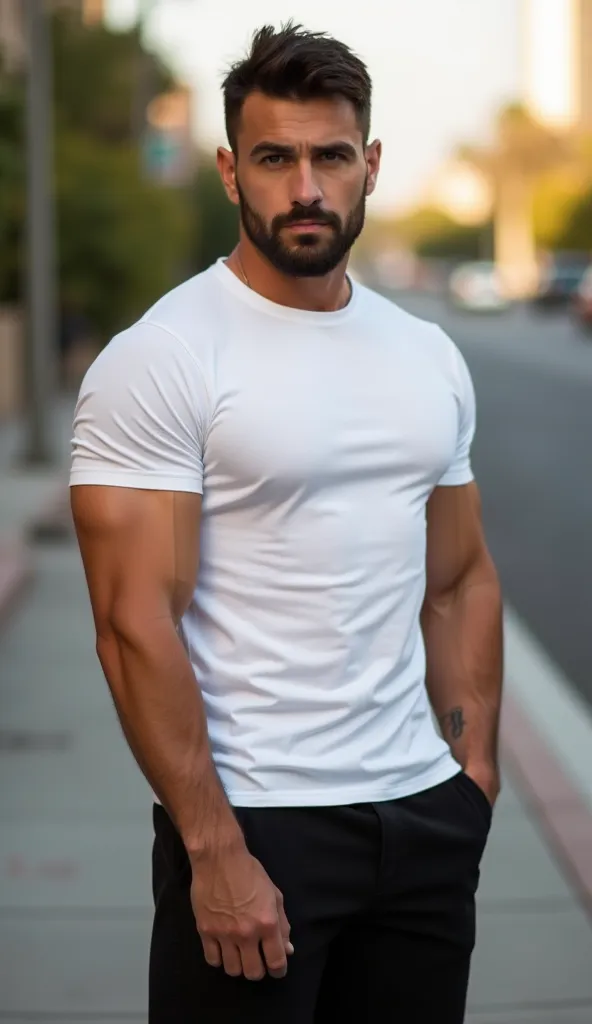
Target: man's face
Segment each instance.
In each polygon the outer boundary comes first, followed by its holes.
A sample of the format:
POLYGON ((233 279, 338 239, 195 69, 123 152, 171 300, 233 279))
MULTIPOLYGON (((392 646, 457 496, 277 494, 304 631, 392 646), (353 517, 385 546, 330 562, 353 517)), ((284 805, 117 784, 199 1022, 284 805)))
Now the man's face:
POLYGON ((364 224, 366 196, 374 189, 380 158, 380 143, 365 148, 354 107, 345 99, 301 101, 273 99, 257 93, 248 97, 243 109, 237 142, 237 158, 226 151, 219 152, 219 164, 230 199, 239 203, 244 230, 253 245, 282 273, 296 277, 323 277, 340 264, 361 232, 364 224))

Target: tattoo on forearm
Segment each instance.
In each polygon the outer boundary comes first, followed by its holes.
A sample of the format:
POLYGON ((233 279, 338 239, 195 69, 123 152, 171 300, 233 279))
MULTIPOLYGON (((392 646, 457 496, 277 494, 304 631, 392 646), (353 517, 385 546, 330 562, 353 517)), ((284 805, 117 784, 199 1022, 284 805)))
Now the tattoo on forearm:
POLYGON ((460 706, 452 709, 439 719, 440 724, 443 734, 448 731, 452 739, 457 740, 462 736, 466 723, 463 714, 463 710, 460 706))

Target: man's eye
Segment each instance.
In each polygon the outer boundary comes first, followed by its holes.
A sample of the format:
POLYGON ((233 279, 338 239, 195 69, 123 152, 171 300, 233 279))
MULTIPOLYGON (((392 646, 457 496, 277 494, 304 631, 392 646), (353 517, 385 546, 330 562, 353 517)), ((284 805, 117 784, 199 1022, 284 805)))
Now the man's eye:
POLYGON ((323 161, 328 162, 341 162, 344 158, 343 154, 336 152, 332 151, 328 151, 319 155, 323 161))
POLYGON ((263 158, 262 162, 276 166, 282 163, 286 158, 281 154, 269 154, 263 158))

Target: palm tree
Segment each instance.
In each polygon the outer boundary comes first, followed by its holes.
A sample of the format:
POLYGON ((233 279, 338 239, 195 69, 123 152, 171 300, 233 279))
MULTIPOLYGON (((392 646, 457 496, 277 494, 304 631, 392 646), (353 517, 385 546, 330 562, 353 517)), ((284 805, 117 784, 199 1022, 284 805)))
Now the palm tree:
POLYGON ((520 104, 512 104, 503 109, 496 120, 494 144, 486 148, 462 147, 461 156, 487 175, 490 181, 494 198, 494 245, 495 257, 506 292, 510 297, 519 298, 529 295, 535 286, 538 276, 533 219, 533 197, 535 185, 542 174, 576 159, 570 135, 552 131, 538 122, 520 104))

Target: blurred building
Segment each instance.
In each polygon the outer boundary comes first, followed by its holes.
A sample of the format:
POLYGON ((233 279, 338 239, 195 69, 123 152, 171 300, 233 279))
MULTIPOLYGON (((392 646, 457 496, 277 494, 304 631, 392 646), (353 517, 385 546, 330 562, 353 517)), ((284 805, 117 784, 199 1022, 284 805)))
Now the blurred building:
MULTIPOLYGON (((0 0, 0 54, 3 64, 9 73, 16 71, 23 66, 26 58, 25 6, 24 0, 0 0)), ((48 9, 68 9, 79 14, 85 24, 92 25, 102 22, 104 15, 104 0, 36 0, 40 3, 45 2, 48 9)))
POLYGON ((24 29, 22 0, 0 0, 0 55, 3 65, 9 73, 18 70, 23 64, 26 54, 26 47, 24 29))
POLYGON ((592 131, 592 0, 523 0, 523 42, 524 98, 529 109, 539 120, 553 128, 573 128, 592 131))

